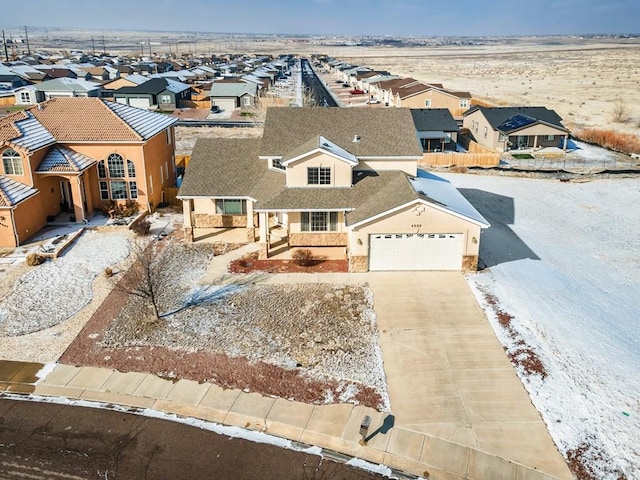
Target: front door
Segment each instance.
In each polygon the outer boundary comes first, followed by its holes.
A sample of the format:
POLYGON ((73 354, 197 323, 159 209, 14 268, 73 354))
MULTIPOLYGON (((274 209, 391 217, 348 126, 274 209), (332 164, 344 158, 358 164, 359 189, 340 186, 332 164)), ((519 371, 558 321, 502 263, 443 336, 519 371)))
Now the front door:
POLYGON ((71 191, 71 187, 70 182, 66 180, 62 180, 60 183, 61 197, 60 203, 61 211, 65 212, 69 211, 73 211, 73 199, 71 191))

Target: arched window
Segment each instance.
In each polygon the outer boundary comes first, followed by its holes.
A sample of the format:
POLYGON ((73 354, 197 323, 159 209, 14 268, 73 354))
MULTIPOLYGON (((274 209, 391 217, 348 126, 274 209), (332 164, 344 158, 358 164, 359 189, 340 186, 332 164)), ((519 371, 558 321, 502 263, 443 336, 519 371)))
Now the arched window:
POLYGON ((24 174, 22 162, 22 159, 19 153, 12 149, 8 149, 2 152, 2 158, 4 169, 5 175, 22 175, 24 174))
POLYGON ((102 200, 124 200, 129 199, 134 200, 138 198, 138 191, 136 179, 136 168, 134 162, 130 160, 126 159, 126 171, 125 168, 125 161, 122 156, 116 153, 113 153, 107 156, 106 165, 104 160, 99 161, 97 165, 98 175, 99 179, 106 179, 99 182, 100 194, 102 200))
POLYGON ((109 172, 109 178, 125 178, 124 169, 124 163, 123 159, 120 155, 113 153, 108 156, 107 161, 108 168, 109 172))
POLYGON ((135 169, 135 165, 133 161, 129 160, 127 160, 128 176, 130 178, 134 178, 136 175, 135 169))

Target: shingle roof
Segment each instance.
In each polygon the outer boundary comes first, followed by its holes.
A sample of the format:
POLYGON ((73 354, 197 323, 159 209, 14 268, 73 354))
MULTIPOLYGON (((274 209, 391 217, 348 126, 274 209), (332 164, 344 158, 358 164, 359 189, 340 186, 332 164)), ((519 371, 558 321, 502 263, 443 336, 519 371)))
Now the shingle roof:
POLYGON ((101 88, 101 86, 93 82, 90 82, 85 80, 66 77, 63 77, 43 82, 35 86, 35 89, 42 92, 58 91, 73 92, 87 92, 101 88))
POLYGON ((29 197, 38 193, 38 190, 16 181, 4 175, 0 175, 0 207, 10 207, 15 205, 29 197))
POLYGON ((260 151, 261 156, 281 157, 297 148, 317 135, 321 135, 345 150, 359 157, 379 156, 384 157, 397 157, 401 156, 422 157, 422 151, 415 130, 410 110, 406 108, 372 109, 277 107, 268 109, 265 122, 264 134, 260 151), (359 141, 354 143, 355 136, 359 137, 359 141))
POLYGON ((166 78, 152 78, 145 82, 134 86, 126 86, 121 88, 116 91, 117 94, 158 94, 166 90, 176 93, 189 89, 191 86, 166 78))
POLYGON ((232 197, 250 197, 260 201, 267 200, 284 188, 285 180, 285 174, 268 170, 267 161, 258 159, 258 152, 260 145, 260 139, 240 139, 198 138, 193 149, 190 162, 183 179, 178 196, 193 197, 209 197, 213 196, 232 197))
POLYGON ((254 96, 256 95, 256 85, 252 83, 242 82, 220 82, 216 81, 211 86, 210 96, 215 97, 239 97, 246 94, 254 96))
POLYGON ((432 131, 457 132, 459 128, 455 120, 448 109, 444 108, 435 108, 431 109, 410 109, 416 130, 421 131, 432 131))
MULTIPOLYGON (((505 133, 515 130, 508 126, 508 121, 514 117, 519 116, 529 117, 533 119, 567 131, 566 127, 562 124, 562 119, 554 110, 550 110, 545 107, 491 107, 475 106, 465 112, 464 116, 474 112, 480 110, 494 130, 499 130, 502 125, 507 123, 505 133)), ((518 129, 523 127, 521 125, 518 129)))
POLYGON ((95 164, 96 160, 82 154, 61 146, 57 146, 50 149, 45 156, 36 169, 36 173, 58 172, 79 173, 95 164))

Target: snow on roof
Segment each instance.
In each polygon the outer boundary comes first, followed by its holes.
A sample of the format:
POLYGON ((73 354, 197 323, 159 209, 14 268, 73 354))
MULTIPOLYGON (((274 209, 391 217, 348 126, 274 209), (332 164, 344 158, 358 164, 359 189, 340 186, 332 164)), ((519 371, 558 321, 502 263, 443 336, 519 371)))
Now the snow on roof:
POLYGON ((19 138, 12 139, 11 142, 15 145, 31 151, 56 143, 56 140, 52 134, 35 118, 31 112, 24 112, 27 118, 23 120, 16 121, 14 125, 20 131, 21 135, 19 138))
POLYGON ((100 85, 92 82, 80 79, 76 79, 65 77, 63 77, 43 82, 36 86, 36 90, 44 92, 55 91, 83 91, 87 92, 102 88, 100 85))
POLYGON ((0 206, 5 207, 10 207, 15 205, 38 192, 38 190, 16 181, 5 176, 0 176, 0 206))
POLYGON ((143 109, 131 107, 127 105, 104 101, 105 105, 110 108, 113 112, 127 124, 145 140, 150 138, 156 134, 177 122, 177 118, 143 109))
POLYGON ((58 172, 79 173, 95 164, 96 160, 80 153, 61 146, 58 146, 51 149, 37 167, 36 172, 40 173, 51 172, 58 172))
POLYGON ((417 193, 437 202, 452 211, 470 219, 478 223, 484 228, 488 228, 490 224, 458 190, 455 186, 445 179, 422 170, 418 170, 418 176, 410 179, 411 184, 417 193))

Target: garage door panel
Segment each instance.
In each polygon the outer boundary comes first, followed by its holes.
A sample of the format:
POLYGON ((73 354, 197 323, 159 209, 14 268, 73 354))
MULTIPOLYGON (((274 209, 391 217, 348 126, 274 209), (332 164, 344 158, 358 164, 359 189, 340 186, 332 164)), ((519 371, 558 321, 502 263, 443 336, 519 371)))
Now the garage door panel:
POLYGON ((376 234, 370 235, 369 270, 460 270, 462 266, 463 242, 464 234, 376 234))

